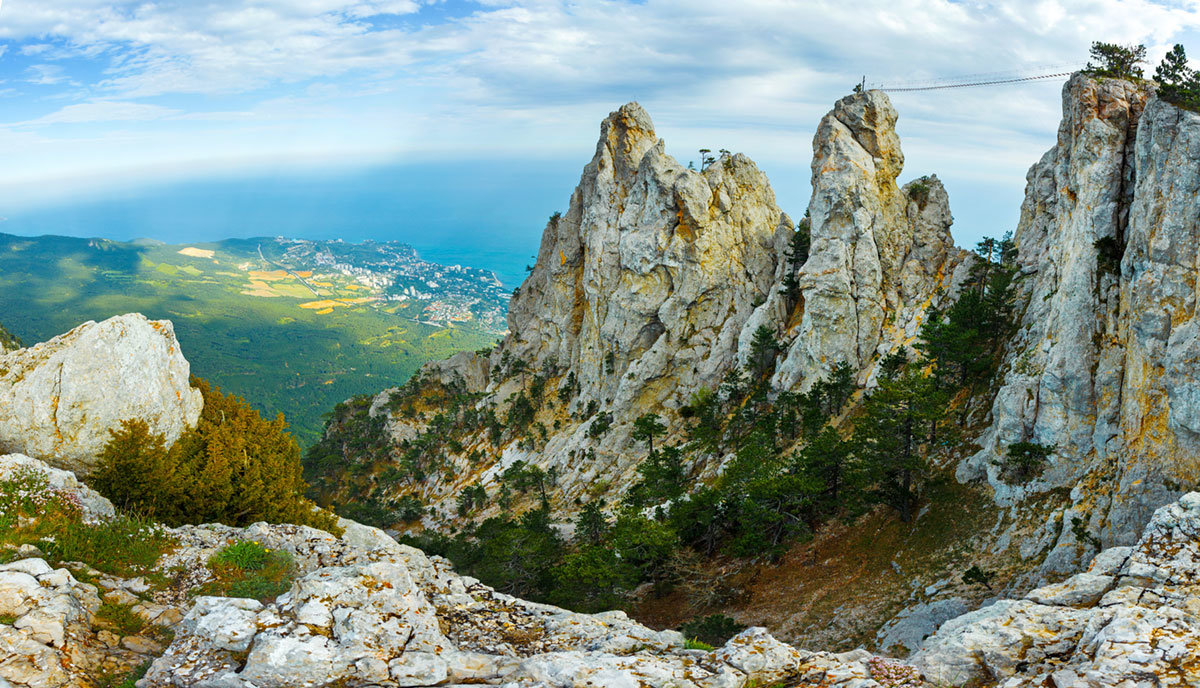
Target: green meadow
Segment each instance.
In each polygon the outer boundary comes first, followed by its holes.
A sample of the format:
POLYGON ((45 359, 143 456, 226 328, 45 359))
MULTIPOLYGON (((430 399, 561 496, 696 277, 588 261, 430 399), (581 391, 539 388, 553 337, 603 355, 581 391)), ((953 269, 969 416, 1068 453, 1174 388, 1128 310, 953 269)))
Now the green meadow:
POLYGON ((344 399, 402 383, 425 361, 491 345, 498 335, 468 325, 445 328, 416 321, 422 307, 418 303, 375 300, 367 290, 341 275, 306 275, 308 285, 258 258, 257 242, 244 240, 184 245, 172 245, 58 237, 22 237, 0 234, 0 322, 27 345, 46 340, 83 322, 135 311, 154 319, 170 319, 193 373, 241 396, 267 414, 284 413, 302 447, 314 443, 321 432, 323 415, 344 399))

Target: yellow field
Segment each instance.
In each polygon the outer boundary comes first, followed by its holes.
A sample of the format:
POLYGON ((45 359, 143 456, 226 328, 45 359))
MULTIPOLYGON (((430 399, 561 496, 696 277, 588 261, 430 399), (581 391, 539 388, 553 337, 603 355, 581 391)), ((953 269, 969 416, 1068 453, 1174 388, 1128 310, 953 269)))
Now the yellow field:
POLYGON ((178 253, 186 256, 200 258, 212 258, 214 254, 214 250, 209 250, 192 247, 186 247, 178 251, 178 253))
POLYGON ((249 273, 251 279, 258 280, 272 281, 281 280, 292 279, 291 275, 282 270, 268 271, 252 270, 249 273))
POLYGON ((337 300, 317 300, 299 304, 299 308, 310 309, 323 309, 337 307, 344 307, 374 301, 375 297, 361 297, 361 298, 337 300))

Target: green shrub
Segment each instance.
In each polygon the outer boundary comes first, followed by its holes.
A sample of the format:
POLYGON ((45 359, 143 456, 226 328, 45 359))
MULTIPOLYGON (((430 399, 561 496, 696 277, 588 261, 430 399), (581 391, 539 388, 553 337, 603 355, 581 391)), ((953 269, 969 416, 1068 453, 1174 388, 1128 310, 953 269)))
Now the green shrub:
POLYGON ((744 625, 738 623, 730 617, 720 614, 714 614, 703 617, 697 617, 681 626, 680 630, 685 636, 705 645, 716 647, 724 645, 729 639, 746 629, 744 625))
POLYGON ((711 651, 715 649, 713 645, 703 642, 696 638, 689 638, 685 640, 684 649, 695 650, 711 651))
POLYGON ((1022 482, 1026 482, 1041 472, 1047 462, 1048 457, 1056 450, 1055 446, 1028 442, 1017 442, 1009 446, 1004 459, 999 463, 1007 477, 1022 482))
POLYGON ((303 524, 337 532, 335 516, 318 509, 305 496, 307 484, 303 481, 299 447, 288 432, 282 414, 272 421, 265 421, 256 410, 236 395, 228 395, 194 377, 192 382, 204 396, 204 408, 197 427, 186 431, 168 451, 161 436, 151 433, 143 420, 126 420, 113 434, 100 456, 98 467, 90 483, 120 508, 131 510, 172 525, 212 522, 243 526, 259 521, 303 524))
POLYGON ((104 673, 97 679, 96 684, 97 688, 136 688, 136 683, 146 675, 153 661, 148 659, 146 662, 123 675, 104 673))
POLYGON ((0 542, 17 545, 35 541, 60 529, 64 526, 80 521, 82 508, 78 498, 72 493, 51 488, 46 474, 36 469, 23 467, 17 469, 7 478, 0 481, 0 542))
POLYGON ((229 565, 245 571, 257 571, 263 569, 269 560, 270 554, 269 550, 256 541, 239 541, 225 547, 212 557, 212 561, 219 565, 229 565))
POLYGON ((986 589, 991 590, 991 581, 994 577, 994 573, 982 569, 977 565, 972 565, 963 573, 962 578, 963 582, 967 584, 976 584, 984 586, 986 589))
POLYGON ((81 522, 82 508, 77 496, 72 493, 50 487, 46 474, 35 469, 20 469, 8 478, 0 481, 0 542, 11 545, 35 544, 53 561, 82 561, 105 573, 124 576, 143 575, 151 570, 161 555, 174 546, 174 541, 161 526, 144 519, 122 514, 110 519, 89 523, 81 522))
POLYGON ((922 177, 910 183, 907 190, 909 198, 917 204, 919 208, 924 209, 928 202, 929 196, 931 189, 928 177, 922 177))
POLYGON ((134 611, 131 605, 105 601, 97 611, 96 617, 110 627, 121 636, 136 635, 140 634, 146 627, 146 621, 134 611))

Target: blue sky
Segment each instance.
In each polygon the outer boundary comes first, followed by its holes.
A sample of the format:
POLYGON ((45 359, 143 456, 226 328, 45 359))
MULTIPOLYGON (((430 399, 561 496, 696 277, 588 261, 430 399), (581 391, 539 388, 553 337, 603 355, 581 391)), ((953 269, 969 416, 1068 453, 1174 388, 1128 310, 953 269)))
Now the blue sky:
MULTIPOLYGON (((428 165, 439 186, 396 184, 404 214, 394 222, 396 238, 417 234, 429 223, 463 222, 445 209, 477 206, 476 232, 501 233, 534 251, 546 214, 563 207, 580 169, 592 153, 600 119, 625 101, 638 100, 649 110, 670 151, 685 162, 701 147, 746 152, 769 173, 783 209, 799 216, 807 203, 811 137, 820 116, 863 75, 878 84, 1084 63, 1091 40, 1147 43, 1154 61, 1175 41, 1191 45, 1200 21, 1198 0, 1014 0, 1003 2, 931 0, 608 0, 582 1, 544 0, 2 0, 0 24, 0 216, 18 217, 85 202, 144 198, 164 190, 227 178, 246 188, 311 175, 358 175, 381 166, 403 167, 411 177, 428 165), (495 204, 506 195, 521 195, 522 203, 495 204), (527 174, 537 166, 570 174, 527 174)), ((1013 228, 1027 169, 1052 142, 1059 117, 1059 82, 894 96, 907 163, 903 179, 936 172, 949 186, 960 244, 1013 228)), ((89 232, 86 217, 69 225, 72 233, 121 234, 110 219, 89 232)), ((233 221, 206 228, 212 234, 242 235, 250 229, 233 221)), ((370 214, 378 196, 359 205, 345 222, 370 214)), ((37 231, 36 222, 13 228, 0 221, 0 231, 37 231)), ((338 207, 341 184, 328 185, 331 207, 338 207)), ((145 235, 155 228, 145 222, 128 231, 145 235)))

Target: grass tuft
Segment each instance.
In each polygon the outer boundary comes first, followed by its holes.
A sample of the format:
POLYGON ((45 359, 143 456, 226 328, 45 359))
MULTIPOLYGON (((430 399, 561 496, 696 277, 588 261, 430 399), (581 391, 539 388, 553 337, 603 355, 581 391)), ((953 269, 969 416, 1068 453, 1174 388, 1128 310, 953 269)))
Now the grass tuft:
POLYGON ((140 616, 134 612, 132 605, 106 601, 101 606, 96 615, 97 619, 109 626, 121 636, 139 635, 146 627, 146 621, 140 616))
POLYGON ((239 541, 226 546, 211 557, 208 564, 216 579, 195 590, 195 594, 228 596, 254 599, 267 602, 288 590, 295 576, 295 567, 289 552, 267 549, 256 541, 239 541))

